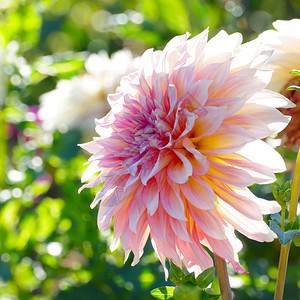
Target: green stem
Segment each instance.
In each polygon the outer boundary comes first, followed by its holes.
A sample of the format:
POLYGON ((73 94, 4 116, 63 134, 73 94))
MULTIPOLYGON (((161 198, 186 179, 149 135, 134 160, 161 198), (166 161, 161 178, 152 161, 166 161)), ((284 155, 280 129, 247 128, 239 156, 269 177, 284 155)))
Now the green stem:
POLYGON ((223 300, 232 300, 232 293, 230 287, 228 275, 226 262, 218 256, 216 255, 214 255, 215 265, 221 293, 222 299, 223 300))
MULTIPOLYGON (((274 298, 274 300, 281 300, 283 296, 285 281, 287 266, 289 253, 291 242, 284 246, 281 245, 281 249, 279 262, 278 273, 274 298)), ((299 148, 296 163, 292 187, 291 198, 288 218, 289 222, 297 213, 297 207, 300 188, 300 150, 299 148)))
POLYGON ((284 232, 285 229, 285 225, 284 223, 285 219, 285 216, 286 206, 284 206, 282 207, 281 216, 281 228, 284 232))

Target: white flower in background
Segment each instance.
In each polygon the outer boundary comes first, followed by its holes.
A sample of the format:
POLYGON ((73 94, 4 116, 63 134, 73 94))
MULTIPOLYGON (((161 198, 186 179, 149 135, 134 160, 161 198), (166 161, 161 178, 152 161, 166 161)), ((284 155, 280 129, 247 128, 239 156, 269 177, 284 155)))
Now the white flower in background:
POLYGON ((293 69, 300 69, 300 19, 293 19, 288 21, 282 20, 278 20, 273 23, 273 25, 276 30, 269 30, 262 33, 259 38, 267 47, 274 50, 273 54, 268 62, 267 66, 273 69, 274 71, 270 84, 269 83, 268 88, 273 90, 279 93, 286 86, 288 82, 292 80, 295 76, 288 73, 293 69))
POLYGON ((52 131, 57 129, 63 132, 76 127, 83 127, 94 128, 94 125, 90 126, 96 116, 98 119, 108 112, 109 108, 106 100, 108 93, 113 93, 120 82, 121 77, 137 69, 140 58, 133 58, 132 53, 126 49, 114 53, 110 59, 106 52, 102 51, 97 54, 91 54, 85 64, 86 72, 69 80, 60 80, 57 85, 56 89, 44 94, 40 98, 40 103, 39 118, 41 119, 44 129, 52 131))
POLYGON ((300 19, 293 19, 288 21, 278 20, 272 24, 277 30, 269 30, 262 33, 259 38, 269 49, 273 49, 274 52, 267 64, 266 67, 274 70, 271 81, 268 88, 274 91, 279 92, 290 100, 295 104, 295 107, 286 109, 281 109, 281 112, 291 116, 292 118, 288 125, 278 136, 281 140, 281 145, 290 148, 296 148, 300 146, 300 92, 292 90, 285 90, 292 85, 300 86, 300 76, 290 74, 290 71, 294 69, 300 70, 300 19))

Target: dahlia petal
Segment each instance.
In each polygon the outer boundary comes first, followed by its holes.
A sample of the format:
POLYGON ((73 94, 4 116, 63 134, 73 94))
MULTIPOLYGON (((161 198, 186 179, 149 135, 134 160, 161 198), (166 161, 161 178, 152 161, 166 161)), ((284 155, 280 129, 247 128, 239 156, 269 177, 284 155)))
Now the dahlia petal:
POLYGON ((123 101, 122 96, 123 98, 123 94, 122 92, 118 92, 120 93, 110 94, 107 96, 107 100, 110 106, 114 112, 116 112, 120 111, 119 109, 120 101, 123 101))
POLYGON ((152 216, 156 211, 158 207, 159 199, 159 192, 157 183, 155 178, 151 178, 148 182, 146 186, 143 187, 142 196, 143 202, 144 204, 147 208, 148 213, 152 216))
MULTIPOLYGON (((122 208, 117 211, 114 217, 114 240, 112 244, 110 246, 110 250, 113 251, 118 247, 120 237, 124 227, 125 227, 126 223, 128 219, 129 211, 129 200, 122 208)), ((100 222, 98 223, 101 223, 101 219, 100 222)))
POLYGON ((224 121, 225 124, 230 124, 239 126, 243 128, 248 131, 251 136, 257 139, 261 139, 269 136, 270 135, 270 131, 266 124, 264 122, 257 118, 244 114, 237 114, 239 115, 235 115, 231 116, 224 121))
POLYGON ((239 126, 234 125, 230 124, 222 124, 214 133, 209 136, 204 137, 199 141, 200 145, 199 146, 201 153, 208 155, 220 155, 232 153, 240 149, 245 145, 255 139, 244 129, 239 126))
POLYGON ((92 162, 91 162, 82 175, 81 182, 85 182, 86 181, 92 176, 96 173, 100 171, 102 169, 98 167, 99 162, 98 161, 94 161, 92 162))
POLYGON ((245 68, 258 68, 262 67, 265 62, 269 59, 272 54, 273 51, 267 50, 266 47, 263 47, 258 39, 251 41, 244 44, 239 47, 238 51, 236 51, 236 54, 232 61, 231 66, 231 71, 236 71, 245 68))
POLYGON ((141 65, 143 67, 139 69, 144 72, 144 77, 149 85, 150 85, 150 79, 153 73, 154 65, 153 52, 154 54, 153 48, 151 49, 147 49, 143 54, 141 57, 141 65))
POLYGON ((97 219, 97 222, 99 230, 103 230, 104 231, 110 228, 110 225, 113 214, 123 207, 127 207, 124 205, 128 205, 128 198, 121 202, 122 201, 116 201, 116 197, 113 192, 108 195, 108 193, 103 199, 99 207, 97 219))
MULTIPOLYGON (((107 196, 109 194, 116 188, 118 184, 122 184, 123 180, 124 182, 124 177, 120 176, 117 176, 108 178, 107 179, 102 188, 99 192, 97 192, 96 196, 90 207, 93 208, 97 205, 103 196, 107 196)), ((80 192, 82 188, 89 187, 93 187, 98 185, 103 182, 103 180, 102 176, 97 176, 94 180, 87 184, 83 186, 80 190, 80 192)))
POLYGON ((192 217, 201 230, 207 235, 212 237, 212 238, 220 240, 224 240, 226 238, 225 233, 224 227, 220 220, 214 216, 213 212, 198 209, 188 204, 188 209, 192 217))
POLYGON ((250 190, 246 188, 247 189, 233 189, 235 193, 236 193, 242 196, 242 197, 246 197, 255 203, 260 209, 262 214, 270 214, 279 212, 281 210, 281 206, 279 205, 277 201, 266 200, 261 198, 256 197, 250 190))
POLYGON ((140 185, 138 189, 137 189, 135 194, 131 201, 129 213, 129 227, 132 232, 137 233, 136 228, 138 222, 140 218, 146 209, 146 208, 142 200, 142 193, 143 187, 141 186, 140 185))
POLYGON ((242 149, 241 149, 236 153, 240 155, 255 163, 259 164, 263 166, 267 166, 269 168, 274 172, 284 172, 286 169, 285 164, 283 159, 277 151, 273 149, 273 147, 262 141, 258 140, 246 144, 242 149), (257 150, 260 155, 255 154, 258 152, 256 152, 257 150))
POLYGON ((213 266, 213 262, 211 257, 209 255, 204 249, 201 245, 200 243, 194 244, 196 243, 190 243, 183 241, 179 241, 178 239, 177 246, 178 248, 181 253, 182 257, 182 259, 185 265, 189 272, 195 272, 195 276, 197 276, 204 270, 213 266))
POLYGON ((172 113, 174 109, 177 104, 177 91, 175 85, 171 84, 170 83, 168 87, 167 87, 168 105, 166 108, 166 109, 168 112, 166 118, 172 113))
POLYGON ((168 81, 176 86, 178 98, 181 98, 185 91, 189 89, 189 87, 193 84, 195 71, 194 67, 188 66, 186 66, 173 71, 168 81))
POLYGON ((231 263, 233 267, 236 272, 242 275, 248 275, 249 273, 246 269, 237 262, 233 261, 230 261, 230 263, 231 263))
MULTIPOLYGON (((208 29, 206 29, 206 30, 187 41, 187 47, 191 58, 193 58, 194 64, 196 67, 197 68, 200 63, 203 59, 205 52, 204 50, 206 46, 208 37, 208 29)), ((189 59, 188 58, 187 63, 189 63, 189 59)))
POLYGON ((169 184, 170 183, 166 182, 165 183, 160 192, 160 200, 164 209, 168 214, 174 218, 180 220, 185 221, 187 220, 185 216, 184 207, 184 205, 180 195, 177 194, 169 184))
POLYGON ((246 99, 242 97, 223 97, 219 98, 209 98, 206 103, 207 106, 209 106, 204 108, 206 109, 210 106, 217 107, 225 107, 226 109, 226 117, 230 116, 239 111, 243 106, 246 101, 246 99))
POLYGON ((219 198, 219 205, 217 209, 222 216, 240 232, 251 239, 262 242, 269 242, 273 240, 273 233, 269 228, 264 221, 258 221, 250 219, 237 212, 237 211, 225 202, 219 198))
POLYGON ((229 261, 234 261, 235 259, 235 250, 230 242, 226 239, 221 239, 223 240, 213 238, 209 236, 207 236, 206 239, 209 245, 209 249, 213 249, 214 253, 215 254, 224 259, 231 260, 229 261))
POLYGON ((223 155, 225 156, 220 157, 225 163, 233 165, 246 171, 253 179, 255 183, 267 184, 276 181, 276 176, 274 175, 274 171, 270 168, 266 166, 259 164, 249 160, 242 156, 235 153, 236 154, 223 155))
POLYGON ((187 158, 181 153, 178 151, 173 150, 177 157, 172 160, 168 166, 167 171, 168 177, 173 181, 179 184, 185 183, 192 174, 193 172, 193 168, 191 164, 187 158))
POLYGON ((185 147, 184 148, 190 153, 186 153, 186 155, 191 163, 193 167, 193 171, 192 175, 195 176, 200 176, 205 175, 208 171, 210 166, 208 161, 207 161, 205 156, 201 154, 198 150, 196 150, 194 145, 190 139, 185 137, 181 144, 185 147), (192 158, 191 156, 190 154, 192 154, 192 158))
POLYGON ((166 256, 167 257, 175 264, 179 267, 181 267, 181 261, 179 256, 175 249, 168 244, 169 243, 164 243, 159 239, 157 239, 153 234, 151 237, 151 242, 155 251, 160 259, 162 261, 160 262, 165 261, 166 256))
POLYGON ((230 68, 230 60, 228 59, 225 61, 220 63, 216 63, 210 64, 201 69, 196 73, 195 80, 200 80, 200 82, 206 79, 207 81, 211 81, 211 83, 208 88, 209 94, 213 93, 213 92, 221 86, 226 81, 229 74, 230 68))
POLYGON ((133 233, 129 228, 128 226, 124 226, 121 236, 121 240, 123 248, 126 250, 130 250, 132 251, 134 255, 134 259, 132 263, 132 266, 136 265, 139 261, 139 260, 143 253, 143 249, 148 238, 149 234, 149 229, 146 220, 146 213, 144 213, 139 220, 137 224, 137 233, 133 233))
POLYGON ((259 105, 263 105, 275 108, 290 108, 295 107, 295 104, 281 94, 268 90, 264 90, 262 91, 257 93, 250 98, 247 102, 248 103, 254 103, 259 105))
POLYGON ((298 37, 299 37, 299 33, 298 29, 300 25, 300 20, 298 19, 293 19, 288 21, 284 20, 278 20, 274 22, 273 21, 273 25, 281 34, 288 35, 294 35, 298 37))
POLYGON ((165 91, 168 85, 168 75, 164 73, 160 73, 156 75, 153 84, 154 88, 153 89, 153 94, 156 100, 160 102, 161 102, 165 91))
POLYGON ((223 182, 227 183, 234 186, 241 187, 245 187, 253 184, 253 178, 246 172, 237 168, 226 165, 212 161, 210 161, 210 169, 207 174, 208 175, 223 182))
POLYGON ((247 114, 255 117, 261 120, 266 123, 272 135, 273 134, 277 133, 283 130, 288 124, 290 119, 289 117, 285 116, 277 110, 263 105, 259 105, 254 103, 248 103, 244 105, 244 107, 237 113, 242 114, 247 114))
POLYGON ((144 70, 143 69, 140 73, 139 79, 140 83, 140 86, 142 90, 144 95, 149 95, 150 93, 150 88, 145 78, 144 70))
POLYGON ((153 158, 155 158, 154 154, 151 158, 153 159, 147 161, 147 163, 145 163, 141 170, 141 175, 140 173, 142 183, 145 185, 147 185, 147 181, 152 177, 155 175, 168 165, 171 159, 172 158, 168 155, 163 155, 161 152, 156 159, 153 158))
POLYGON ((179 137, 178 138, 179 140, 182 136, 183 137, 193 129, 195 122, 196 118, 197 120, 197 115, 188 111, 189 110, 183 109, 180 114, 182 118, 184 116, 186 120, 185 125, 185 127, 183 131, 179 137))
POLYGON ((214 181, 210 183, 217 196, 230 205, 239 212, 245 216, 251 219, 258 220, 262 220, 262 217, 260 207, 253 201, 248 198, 246 194, 238 191, 244 191, 241 189, 232 189, 222 183, 215 180, 212 180, 214 181))
POLYGON ((186 227, 186 222, 185 222, 172 218, 173 217, 169 217, 169 221, 172 229, 177 237, 184 241, 188 242, 192 242, 189 235, 188 231, 186 227))
POLYGON ((221 31, 208 41, 206 49, 205 61, 206 60, 213 58, 215 62, 221 62, 224 60, 218 61, 218 58, 219 54, 228 53, 232 53, 234 49, 235 49, 241 44, 242 40, 242 36, 240 33, 236 33, 229 35, 224 31, 222 29, 221 31))
POLYGON ((203 79, 205 80, 199 80, 193 83, 189 88, 184 94, 182 97, 184 101, 184 107, 188 109, 190 111, 192 111, 204 105, 205 105, 208 95, 208 89, 211 84, 212 84, 213 80, 209 80, 203 79))
POLYGON ((99 145, 98 145, 96 140, 93 140, 93 141, 81 144, 78 144, 78 146, 92 154, 94 154, 98 152, 99 150, 99 145))
POLYGON ((218 130, 224 119, 226 114, 226 108, 222 107, 203 107, 197 111, 197 114, 199 118, 196 120, 194 128, 191 134, 194 138, 192 139, 196 139, 199 137, 207 136, 212 134, 218 130))
MULTIPOLYGON (((97 186, 103 182, 103 179, 101 177, 97 176, 96 178, 87 184, 85 184, 81 187, 79 188, 78 193, 80 193, 83 189, 87 188, 91 188, 97 186)), ((94 208, 97 205, 93 205, 94 208)), ((97 204, 100 200, 96 203, 97 204)))
POLYGON ((199 178, 195 177, 190 177, 188 181, 185 183, 180 185, 181 190, 185 197, 191 204, 197 208, 204 210, 208 210, 213 209, 216 207, 214 203, 215 199, 215 196, 213 191, 209 185, 204 181, 199 178))
POLYGON ((166 213, 160 204, 157 210, 152 216, 148 214, 147 217, 148 223, 150 227, 152 234, 153 236, 153 234, 164 243, 166 242, 166 233, 164 229, 165 228, 166 228, 167 221, 167 217, 166 213))
MULTIPOLYGON (((266 85, 258 78, 252 77, 247 74, 238 74, 242 71, 237 72, 230 75, 225 83, 211 94, 209 98, 232 97, 238 97, 249 98, 254 95, 256 91, 263 89, 266 85)), ((250 68, 249 71, 253 71, 250 68)))
POLYGON ((172 50, 173 48, 180 47, 185 44, 187 40, 190 35, 190 33, 186 32, 188 33, 186 33, 182 35, 177 36, 171 39, 166 45, 164 49, 165 52, 168 52, 168 50, 172 50))

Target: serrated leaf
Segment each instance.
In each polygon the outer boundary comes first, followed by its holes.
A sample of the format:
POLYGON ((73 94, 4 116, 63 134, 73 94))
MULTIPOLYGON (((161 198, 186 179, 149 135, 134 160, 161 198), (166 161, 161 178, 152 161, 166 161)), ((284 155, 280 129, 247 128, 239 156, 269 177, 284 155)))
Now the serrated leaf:
POLYGON ((291 230, 283 232, 282 230, 274 220, 271 220, 270 222, 270 226, 271 230, 275 232, 279 239, 282 245, 284 246, 288 244, 290 242, 296 237, 300 235, 300 230, 291 230))
POLYGON ((294 90, 300 92, 300 87, 298 86, 293 85, 291 86, 290 86, 286 89, 289 90, 294 90))
POLYGON ((293 75, 297 75, 300 76, 300 71, 298 70, 293 70, 289 72, 289 73, 293 75))
POLYGON ((171 266, 170 270, 169 279, 177 285, 181 284, 186 276, 186 274, 177 266, 171 261, 170 262, 170 266, 171 266))
POLYGON ((285 231, 294 230, 300 229, 299 228, 299 218, 298 216, 294 216, 285 226, 285 231))
POLYGON ((195 285, 196 285, 196 281, 194 273, 190 273, 187 275, 186 276, 183 281, 183 283, 185 283, 189 282, 195 285))
POLYGON ((300 247, 300 235, 299 235, 293 239, 293 242, 295 246, 300 247))
POLYGON ((165 300, 170 299, 174 296, 173 295, 175 287, 172 287, 166 286, 164 287, 160 287, 155 289, 151 291, 150 292, 153 297, 157 299, 161 299, 165 300))
POLYGON ((196 282, 198 286, 202 288, 206 288, 214 279, 215 275, 215 268, 213 267, 210 268, 205 270, 196 278, 196 282))

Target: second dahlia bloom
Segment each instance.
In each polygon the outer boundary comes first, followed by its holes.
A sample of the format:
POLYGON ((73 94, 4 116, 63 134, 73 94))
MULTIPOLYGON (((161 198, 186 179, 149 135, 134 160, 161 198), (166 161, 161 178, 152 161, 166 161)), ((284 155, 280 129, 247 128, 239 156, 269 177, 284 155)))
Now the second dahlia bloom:
POLYGON ((279 92, 291 100, 295 104, 295 108, 281 111, 292 116, 292 120, 284 131, 279 135, 282 144, 289 148, 300 147, 300 92, 285 89, 292 85, 300 86, 300 77, 290 74, 290 71, 294 69, 300 70, 300 19, 294 19, 289 21, 279 20, 273 23, 273 26, 278 30, 268 30, 261 34, 259 38, 269 49, 274 49, 274 53, 266 66, 274 70, 272 78, 268 88, 274 91, 279 92))
POLYGON ((60 80, 55 89, 42 95, 40 99, 41 104, 39 112, 39 117, 42 121, 42 125, 45 130, 53 131, 57 129, 61 131, 66 131, 70 129, 81 127, 85 124, 88 129, 96 116, 103 116, 108 112, 109 108, 106 99, 108 94, 114 92, 120 81, 123 76, 136 70, 139 58, 134 58, 129 49, 124 49, 114 53, 110 59, 105 51, 101 51, 97 54, 91 54, 85 64, 86 72, 69 80, 60 80))
POLYGON ((92 154, 82 180, 86 182, 94 173, 102 172, 83 187, 94 187, 105 181, 103 188, 97 194, 91 206, 95 206, 101 201, 98 216, 98 225, 101 231, 108 229, 114 216, 114 239, 110 249, 115 249, 118 245, 120 236, 126 259, 132 250, 134 257, 133 265, 138 263, 149 235, 153 246, 164 267, 166 257, 180 267, 182 261, 188 270, 197 274, 213 265, 212 259, 203 246, 233 265, 236 271, 242 274, 246 272, 239 262, 237 253, 243 246, 234 233, 235 229, 252 239, 262 242, 273 240, 273 234, 263 220, 262 215, 277 212, 281 209, 276 202, 259 199, 248 190, 247 186, 255 183, 269 183, 275 180, 274 172, 285 171, 285 165, 281 157, 272 147, 260 140, 283 129, 289 120, 274 108, 289 105, 289 101, 282 96, 264 89, 270 78, 270 72, 260 69, 271 52, 262 51, 256 41, 241 46, 242 38, 240 34, 227 35, 223 30, 207 43, 208 30, 188 40, 189 34, 174 37, 162 51, 147 50, 143 55, 138 71, 122 78, 116 93, 108 96, 111 112, 96 122, 96 130, 99 135, 92 141, 81 146, 92 154))

